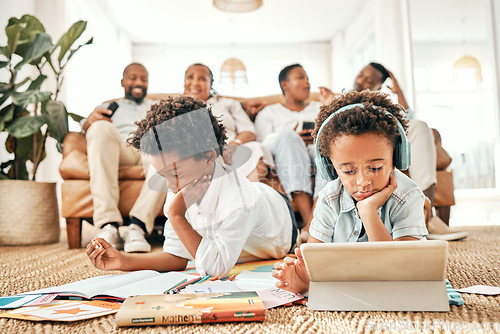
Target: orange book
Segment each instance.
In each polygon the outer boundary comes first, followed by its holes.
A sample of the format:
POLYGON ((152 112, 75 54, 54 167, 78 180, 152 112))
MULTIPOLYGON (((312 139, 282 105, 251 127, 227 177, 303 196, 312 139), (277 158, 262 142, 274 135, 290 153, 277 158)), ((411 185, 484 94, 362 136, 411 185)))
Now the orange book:
POLYGON ((190 294, 147 295, 141 296, 136 296, 127 298, 119 310, 116 317, 116 322, 117 326, 139 326, 208 323, 225 322, 231 322, 264 321, 265 317, 265 309, 263 303, 255 291, 248 292, 214 293, 190 294))

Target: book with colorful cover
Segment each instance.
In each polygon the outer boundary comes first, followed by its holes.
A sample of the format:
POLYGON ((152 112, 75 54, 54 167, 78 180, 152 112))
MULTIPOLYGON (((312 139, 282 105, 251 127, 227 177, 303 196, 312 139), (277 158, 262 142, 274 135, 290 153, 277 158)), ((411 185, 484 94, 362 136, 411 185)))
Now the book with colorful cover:
POLYGON ((7 312, 0 314, 0 318, 8 318, 24 320, 39 321, 60 321, 67 322, 88 319, 116 313, 122 304, 96 300, 97 301, 70 301, 54 300, 49 304, 41 306, 26 306, 7 312))
POLYGON ((160 295, 136 296, 127 298, 118 312, 116 318, 116 322, 117 326, 138 326, 161 325, 214 323, 223 322, 235 322, 264 321, 265 317, 265 309, 263 304, 257 293, 253 291, 246 292, 214 293, 160 295))

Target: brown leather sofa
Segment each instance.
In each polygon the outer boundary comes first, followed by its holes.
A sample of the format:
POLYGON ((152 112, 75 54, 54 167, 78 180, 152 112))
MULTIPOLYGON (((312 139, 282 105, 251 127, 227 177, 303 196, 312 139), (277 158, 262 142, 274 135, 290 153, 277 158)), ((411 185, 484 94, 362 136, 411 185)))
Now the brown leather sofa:
MULTIPOLYGON (((90 191, 89 173, 86 149, 86 142, 84 134, 77 132, 69 132, 64 140, 63 145, 63 159, 59 169, 63 181, 62 186, 62 207, 61 214, 66 220, 68 243, 70 249, 80 247, 81 237, 82 221, 90 219, 93 215, 93 203, 90 191)), ((124 217, 128 216, 131 209, 138 196, 144 180, 144 171, 142 166, 120 166, 119 171, 119 181, 120 193, 119 210, 124 217)), ((438 183, 435 189, 435 204, 442 219, 448 223, 450 205, 454 205, 452 176, 451 172, 444 170, 452 160, 445 164, 446 160, 439 158, 439 152, 447 153, 442 149, 439 133, 436 137, 436 145, 438 152, 438 183)), ((260 100, 268 104, 283 102, 282 94, 249 99, 235 98, 243 102, 249 100, 260 100)), ((270 173, 264 182, 283 193, 283 189, 275 173, 270 173)), ((168 94, 149 94, 148 98, 156 100, 166 97, 168 94)), ((318 100, 318 94, 311 94, 311 99, 318 100)), ((162 211, 157 214, 162 216, 162 211)), ((293 202, 291 207, 295 208, 293 202)))
MULTIPOLYGON (((71 132, 66 135, 63 144, 63 159, 59 168, 60 174, 63 179, 61 191, 62 193, 61 214, 66 220, 68 245, 70 249, 81 248, 81 240, 82 224, 83 220, 90 220, 93 215, 93 202, 90 190, 89 174, 85 135, 78 132, 71 132)), ((143 183, 145 175, 142 166, 121 166, 119 169, 119 180, 120 194, 119 209, 123 217, 128 217, 130 211, 138 196, 143 183)), ((263 182, 282 192, 284 191, 277 177, 274 173, 270 173, 268 178, 263 182)), ((274 95, 266 97, 256 98, 270 104, 282 101, 282 95, 274 95)), ((164 98, 169 94, 149 94, 148 98, 154 100, 164 98)), ((247 99, 237 98, 242 102, 247 99)), ((311 97, 318 99, 317 94, 311 97)), ((160 211, 159 216, 164 215, 160 211)))

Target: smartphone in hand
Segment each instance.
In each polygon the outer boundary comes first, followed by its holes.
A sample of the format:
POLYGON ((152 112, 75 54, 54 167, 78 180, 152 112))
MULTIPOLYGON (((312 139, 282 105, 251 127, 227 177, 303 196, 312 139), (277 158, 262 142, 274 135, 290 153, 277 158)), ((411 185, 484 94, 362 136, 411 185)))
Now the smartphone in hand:
POLYGON ((114 113, 117 109, 120 106, 114 101, 113 100, 107 108, 108 109, 112 111, 113 112, 109 115, 106 115, 106 114, 103 116, 110 118, 112 117, 114 113))
POLYGON ((315 126, 315 122, 305 121, 304 120, 302 127, 303 130, 314 130, 315 126))

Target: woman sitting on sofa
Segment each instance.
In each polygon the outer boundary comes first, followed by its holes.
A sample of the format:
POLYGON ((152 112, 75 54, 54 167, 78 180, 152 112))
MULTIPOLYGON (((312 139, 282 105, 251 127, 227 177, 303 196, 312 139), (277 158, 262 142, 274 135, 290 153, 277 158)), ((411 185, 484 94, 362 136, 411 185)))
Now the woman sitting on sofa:
POLYGON ((227 132, 227 144, 224 154, 224 159, 227 164, 237 168, 240 173, 246 176, 250 181, 259 181, 266 177, 267 173, 268 167, 273 165, 273 160, 269 151, 260 143, 255 141, 256 138, 254 125, 243 108, 240 102, 233 99, 219 97, 212 88, 213 80, 213 74, 207 66, 197 63, 188 67, 185 73, 184 82, 184 94, 204 101, 211 107, 213 115, 218 118, 221 118, 227 132))

